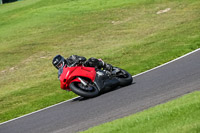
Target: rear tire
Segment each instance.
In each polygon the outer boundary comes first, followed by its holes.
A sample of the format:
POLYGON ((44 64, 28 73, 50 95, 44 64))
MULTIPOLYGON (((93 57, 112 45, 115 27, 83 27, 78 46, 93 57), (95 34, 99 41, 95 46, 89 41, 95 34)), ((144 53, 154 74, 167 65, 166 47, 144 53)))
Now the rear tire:
POLYGON ((72 82, 69 87, 70 87, 70 88, 74 93, 78 95, 86 98, 90 98, 95 97, 99 95, 99 91, 97 87, 95 86, 97 85, 92 85, 88 86, 93 90, 85 90, 82 88, 81 88, 80 84, 83 84, 79 82, 72 82))
POLYGON ((120 68, 116 68, 119 69, 120 69, 120 74, 118 75, 117 73, 116 77, 120 83, 120 86, 126 86, 132 84, 133 80, 133 78, 131 74, 130 74, 126 71, 120 68), (122 74, 124 75, 121 75, 122 74))

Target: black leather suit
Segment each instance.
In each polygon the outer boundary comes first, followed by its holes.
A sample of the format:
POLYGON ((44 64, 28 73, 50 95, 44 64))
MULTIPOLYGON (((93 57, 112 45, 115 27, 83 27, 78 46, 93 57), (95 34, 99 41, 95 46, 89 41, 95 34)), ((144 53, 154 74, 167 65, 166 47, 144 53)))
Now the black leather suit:
MULTIPOLYGON (((82 63, 84 66, 89 67, 96 67, 94 68, 99 69, 103 68, 105 70, 112 71, 112 67, 113 69, 112 65, 108 64, 103 61, 92 57, 93 58, 89 58, 88 61, 85 57, 76 55, 73 55, 71 56, 66 59, 65 60, 65 65, 69 66, 67 67, 72 67, 76 65, 76 63, 82 63)), ((61 74, 63 70, 63 68, 61 67, 58 72, 58 79, 61 74)))

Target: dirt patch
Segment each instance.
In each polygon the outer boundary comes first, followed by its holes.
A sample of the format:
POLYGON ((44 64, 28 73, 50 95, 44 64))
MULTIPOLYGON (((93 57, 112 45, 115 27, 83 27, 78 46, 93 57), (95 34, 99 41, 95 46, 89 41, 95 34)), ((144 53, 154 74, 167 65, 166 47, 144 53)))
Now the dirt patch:
POLYGON ((1 73, 5 73, 6 71, 7 70, 3 70, 2 72, 1 70, 1 73))
POLYGON ((12 71, 16 68, 14 67, 12 67, 8 70, 12 71))
POLYGON ((160 14, 165 13, 171 10, 171 8, 166 8, 166 9, 158 11, 156 14, 160 14))
POLYGON ((6 70, 2 70, 1 73, 5 73, 9 71, 13 71, 19 69, 16 67, 12 67, 6 70))

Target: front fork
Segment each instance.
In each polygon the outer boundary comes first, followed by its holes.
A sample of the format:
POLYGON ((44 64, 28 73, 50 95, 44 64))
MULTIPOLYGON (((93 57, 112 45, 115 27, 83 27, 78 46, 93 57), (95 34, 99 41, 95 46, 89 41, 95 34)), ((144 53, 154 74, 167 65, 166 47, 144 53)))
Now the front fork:
POLYGON ((80 77, 78 77, 78 78, 84 86, 85 86, 89 85, 80 77))
MULTIPOLYGON (((84 89, 89 90, 90 90, 91 86, 94 86, 94 85, 90 83, 85 81, 85 80, 80 77, 77 77, 83 85, 84 87, 84 89)), ((94 81, 95 86, 97 86, 97 87, 100 92, 100 89, 96 83, 94 81)))

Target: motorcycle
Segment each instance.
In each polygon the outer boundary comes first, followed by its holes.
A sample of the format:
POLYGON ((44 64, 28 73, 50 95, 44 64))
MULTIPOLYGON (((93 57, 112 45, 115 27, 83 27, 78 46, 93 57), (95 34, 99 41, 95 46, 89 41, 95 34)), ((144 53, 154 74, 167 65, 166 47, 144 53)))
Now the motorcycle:
POLYGON ((114 66, 112 72, 104 70, 95 69, 94 67, 86 67, 84 66, 80 63, 75 63, 68 67, 64 66, 61 70, 59 78, 60 80, 60 87, 65 90, 72 91, 76 94, 82 97, 88 98, 92 98, 97 96, 104 92, 108 91, 119 86, 126 86, 131 84, 133 80, 132 76, 126 71, 122 69, 114 66))

